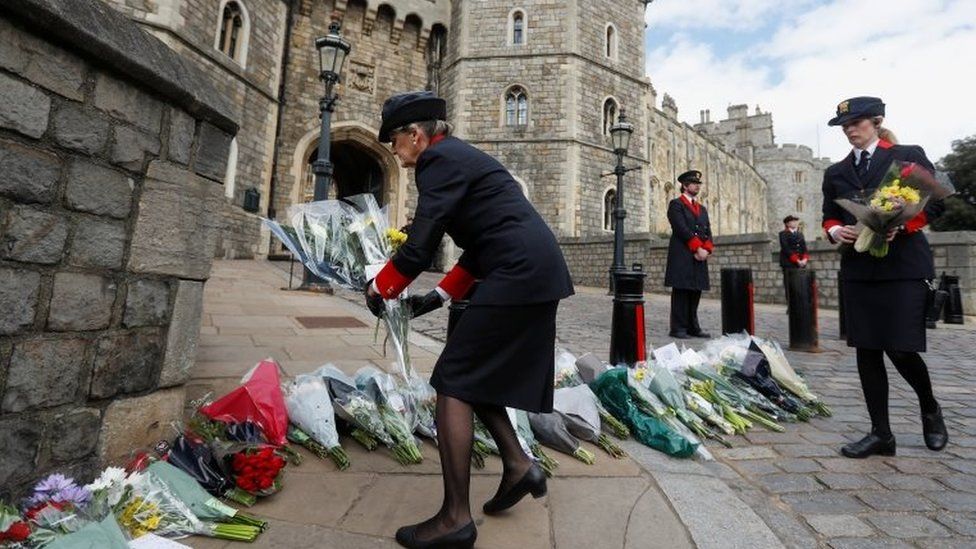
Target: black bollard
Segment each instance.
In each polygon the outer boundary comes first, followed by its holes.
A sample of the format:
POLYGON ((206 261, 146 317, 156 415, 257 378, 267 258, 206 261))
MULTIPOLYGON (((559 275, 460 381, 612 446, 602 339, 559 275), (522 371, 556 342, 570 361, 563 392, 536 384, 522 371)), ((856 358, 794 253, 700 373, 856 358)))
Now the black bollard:
POLYGON ((630 271, 614 271, 614 294, 609 358, 612 365, 625 364, 632 367, 638 362, 646 361, 646 341, 644 315, 644 297, 643 292, 645 275, 641 264, 635 263, 630 271))
POLYGON ((817 314, 818 310, 818 301, 816 280, 814 271, 805 269, 790 269, 787 278, 790 299, 789 310, 789 326, 790 350, 813 352, 818 352, 819 348, 817 314))
POLYGON ((933 281, 930 285, 927 293, 926 306, 926 327, 934 330, 937 326, 937 322, 942 315, 942 311, 949 294, 945 286, 945 276, 943 272, 943 276, 940 279, 940 283, 936 286, 933 281))
POLYGON ((961 293, 958 276, 942 274, 946 284, 947 298, 945 305, 945 313, 944 320, 946 324, 964 324, 964 314, 961 293))
POLYGON ((839 271, 837 276, 838 314, 838 339, 846 339, 846 325, 844 301, 844 286, 842 278, 839 271))
POLYGON ((737 333, 746 331, 753 336, 755 332, 754 299, 754 288, 750 269, 744 269, 722 268, 721 273, 721 298, 722 332, 726 334, 737 333))
POLYGON ((478 281, 476 281, 462 299, 452 300, 449 306, 449 312, 447 328, 447 336, 449 337, 454 330, 461 316, 467 308, 470 302, 471 297, 478 285, 478 281))

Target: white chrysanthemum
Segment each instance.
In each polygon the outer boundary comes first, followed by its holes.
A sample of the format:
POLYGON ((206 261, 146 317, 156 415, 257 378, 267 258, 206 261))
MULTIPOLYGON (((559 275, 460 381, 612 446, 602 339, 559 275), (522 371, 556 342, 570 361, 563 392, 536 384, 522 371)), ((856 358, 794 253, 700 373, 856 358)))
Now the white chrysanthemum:
POLYGON ((106 501, 111 505, 116 505, 120 500, 123 494, 127 475, 126 471, 122 468, 116 467, 107 467, 95 481, 84 487, 94 494, 99 493, 105 493, 106 501))

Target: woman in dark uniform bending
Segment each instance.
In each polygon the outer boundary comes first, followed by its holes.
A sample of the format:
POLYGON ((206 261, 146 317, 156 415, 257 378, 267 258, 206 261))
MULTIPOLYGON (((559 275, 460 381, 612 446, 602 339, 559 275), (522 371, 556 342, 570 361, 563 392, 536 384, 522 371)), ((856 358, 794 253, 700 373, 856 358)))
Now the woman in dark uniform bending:
POLYGON ((409 301, 414 317, 440 307, 447 299, 464 297, 476 279, 481 280, 464 314, 449 337, 432 373, 431 383, 437 392, 436 420, 445 496, 440 511, 429 520, 397 530, 396 541, 407 547, 470 547, 477 537, 468 502, 474 412, 486 426, 500 449, 504 470, 497 494, 483 506, 487 515, 510 508, 529 493, 538 498, 546 493, 545 473, 523 452, 504 408, 511 407, 536 412, 552 412, 553 402, 555 323, 558 301, 574 294, 569 272, 553 233, 522 193, 519 184, 496 159, 450 135, 444 100, 429 92, 411 92, 390 97, 384 105, 379 140, 390 143, 402 166, 415 167, 418 201, 408 239, 367 289, 367 304, 376 315, 383 310, 382 299, 396 298, 430 263, 445 232, 464 251, 457 263, 433 291, 424 296, 411 296, 409 301))
POLYGON ((931 249, 921 228, 945 210, 941 201, 933 201, 915 218, 888 233, 889 251, 883 259, 855 251, 852 246, 858 236, 855 218, 834 202, 857 191, 877 189, 893 161, 914 162, 931 172, 935 169, 919 146, 897 145, 879 136, 889 132, 880 126, 884 115, 884 103, 877 97, 856 97, 841 103, 829 125, 841 126, 854 151, 825 171, 823 186, 823 226, 831 242, 843 243, 840 275, 842 279, 848 345, 856 348, 857 367, 872 426, 871 432, 861 440, 844 446, 841 451, 846 457, 863 458, 874 454, 895 455, 896 445, 888 420, 888 383, 883 356, 887 355, 898 371, 912 387, 918 396, 925 443, 931 450, 942 450, 948 439, 940 407, 934 396, 926 364, 919 353, 926 351, 925 313, 928 281, 935 276, 931 249))

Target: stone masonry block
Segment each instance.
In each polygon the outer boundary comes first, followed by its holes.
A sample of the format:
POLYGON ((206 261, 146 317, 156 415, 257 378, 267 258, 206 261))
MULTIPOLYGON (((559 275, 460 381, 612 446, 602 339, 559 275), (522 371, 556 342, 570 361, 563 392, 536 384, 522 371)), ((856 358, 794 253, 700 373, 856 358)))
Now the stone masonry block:
POLYGON ((209 274, 221 220, 211 213, 220 211, 223 195, 221 186, 198 176, 174 164, 156 161, 150 164, 140 201, 128 266, 133 272, 165 274, 204 281, 209 274))
POLYGON ((0 318, 0 334, 11 334, 28 329, 33 325, 36 312, 40 282, 40 275, 32 271, 2 268, 0 272, 0 311, 4 311, 0 318))
POLYGON ((132 448, 150 447, 160 439, 171 438, 171 423, 180 418, 184 405, 185 393, 182 387, 154 392, 148 395, 114 401, 106 409, 100 433, 98 454, 103 463, 120 465, 129 459, 132 448))
POLYGON ((37 88, 4 74, 0 74, 0 95, 3 99, 4 105, 0 112, 0 127, 7 128, 33 138, 39 138, 45 131, 47 127, 51 106, 50 98, 43 92, 37 88))
POLYGON ((36 465, 43 431, 43 426, 38 422, 27 417, 17 416, 0 420, 0 447, 4 448, 3 457, 0 461, 0 486, 6 487, 12 485, 17 480, 25 477, 33 471, 36 465))
POLYGON ((99 267, 117 269, 121 267, 126 241, 126 232, 124 223, 119 221, 85 218, 78 222, 68 256, 68 264, 86 267, 99 267))
POLYGON ((61 162, 56 156, 7 141, 0 141, 0 195, 5 195, 24 202, 33 202, 48 203, 53 199, 61 162))
POLYGON ((5 219, 0 226, 0 257, 26 262, 45 264, 57 264, 61 258, 68 232, 68 222, 62 217, 37 210, 28 206, 16 206, 8 211, 5 219))
POLYGON ((70 461, 85 457, 93 453, 96 447, 101 423, 101 415, 99 410, 94 408, 80 408, 67 413, 61 414, 55 417, 52 427, 53 432, 57 436, 53 439, 51 450, 53 458, 58 461, 70 461))
POLYGON ((78 58, 33 35, 18 29, 8 19, 0 19, 0 66, 60 95, 78 101, 83 100, 83 87, 85 80, 86 65, 78 58))
POLYGON ((106 337, 99 340, 95 357, 90 392, 91 398, 107 398, 122 393, 129 393, 147 390, 155 387, 162 351, 160 335, 155 332, 140 332, 106 337))
POLYGON ((95 97, 94 102, 96 107, 118 118, 158 135, 161 128, 161 120, 163 109, 163 104, 151 96, 128 83, 121 81, 104 73, 99 75, 95 88, 95 97))
POLYGON ((14 345, 2 403, 2 411, 7 412, 17 412, 29 409, 54 406, 74 401, 85 372, 87 341, 78 337, 68 339, 35 339, 22 342, 14 345))
POLYGON ((165 323, 169 312, 169 286, 165 281, 145 279, 132 281, 129 285, 123 322, 126 327, 161 325, 165 323))
POLYGON ((225 178, 230 144, 233 137, 209 123, 202 123, 199 137, 194 168, 196 173, 213 180, 222 182, 225 178))
POLYGON ((157 136, 149 135, 125 126, 116 126, 114 133, 114 140, 111 152, 111 162, 133 171, 141 171, 147 154, 158 156, 160 149, 160 142, 157 136))
POLYGON ((173 314, 168 331, 166 351, 159 381, 159 387, 167 387, 184 383, 188 380, 190 372, 195 360, 201 322, 203 299, 203 283, 199 282, 181 280, 178 284, 173 314))
POLYGON ((65 198, 68 207, 79 211, 125 219, 130 213, 134 183, 132 179, 120 172, 79 160, 72 163, 70 167, 65 198))
POLYGON ((171 112, 170 128, 168 146, 168 159, 183 165, 189 165, 191 158, 192 148, 195 130, 195 120, 189 115, 182 110, 174 109, 171 112))
POLYGON ((64 102, 53 117, 53 139, 63 147, 79 151, 89 155, 97 154, 104 148, 109 136, 109 121, 95 111, 86 109, 74 102, 64 102))
POLYGON ((55 275, 53 293, 51 299, 48 326, 51 330, 60 331, 90 330, 106 328, 109 324, 116 292, 116 285, 112 280, 97 275, 61 272, 55 275))

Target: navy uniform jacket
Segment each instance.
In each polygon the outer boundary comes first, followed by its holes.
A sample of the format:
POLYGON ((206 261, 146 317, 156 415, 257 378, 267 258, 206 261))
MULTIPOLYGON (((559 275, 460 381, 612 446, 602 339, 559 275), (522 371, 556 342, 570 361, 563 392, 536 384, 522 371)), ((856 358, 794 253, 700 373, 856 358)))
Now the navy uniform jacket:
POLYGON ((779 239, 780 247, 779 258, 781 267, 786 268, 796 268, 800 259, 807 257, 808 252, 806 242, 804 237, 800 231, 792 232, 788 230, 784 230, 779 233, 779 239))
POLYGON ((700 246, 711 252, 713 248, 712 238, 707 210, 704 205, 699 204, 698 214, 680 197, 670 201, 667 214, 672 230, 669 245, 665 276, 665 286, 673 288, 706 291, 710 289, 707 262, 694 259, 694 253, 700 246))
POLYGON ((482 280, 471 298, 472 304, 491 305, 513 305, 543 303, 566 298, 574 293, 569 271, 553 232, 522 193, 519 185, 505 168, 494 158, 457 138, 448 137, 430 146, 418 157, 415 174, 418 191, 418 202, 408 238, 377 278, 378 290, 387 298, 396 296, 414 278, 429 267, 443 235, 448 234, 464 251, 452 273, 460 269, 467 275, 482 280))
MULTIPOLYGON (((927 222, 942 214, 945 208, 943 201, 930 201, 919 217, 906 224, 907 232, 900 232, 889 245, 889 252, 884 258, 876 258, 867 253, 857 253, 850 244, 842 247, 841 274, 845 280, 889 280, 932 279, 935 275, 932 253, 926 237, 920 230, 927 222)), ((873 190, 879 186, 891 164, 896 160, 915 163, 934 173, 934 168, 921 147, 913 145, 893 145, 885 141, 880 141, 870 162, 869 169, 862 180, 855 171, 853 151, 841 161, 832 165, 825 171, 823 185, 823 224, 825 231, 835 225, 856 225, 856 218, 834 202, 835 198, 844 198, 859 190, 873 190)))

